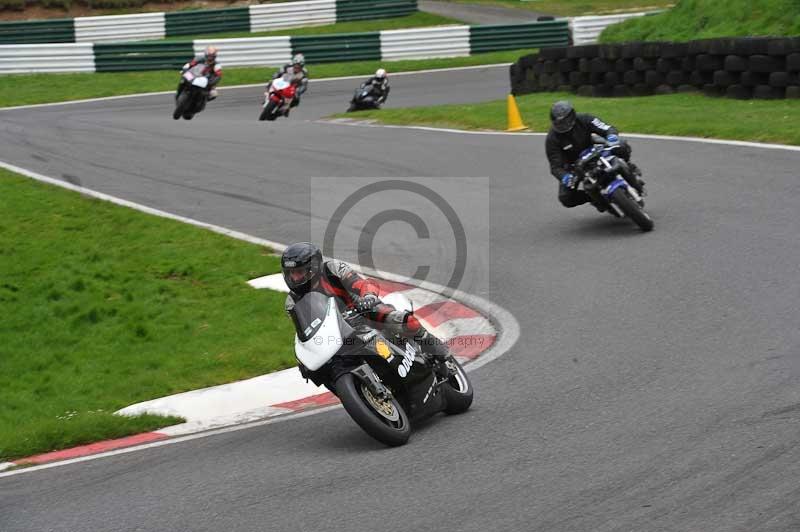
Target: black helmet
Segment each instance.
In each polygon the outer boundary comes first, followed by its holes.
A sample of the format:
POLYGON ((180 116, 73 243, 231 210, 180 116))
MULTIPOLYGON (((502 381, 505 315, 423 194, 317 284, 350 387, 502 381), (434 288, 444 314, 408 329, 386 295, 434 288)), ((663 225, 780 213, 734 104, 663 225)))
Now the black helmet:
POLYGON ((572 130, 576 120, 576 113, 570 102, 566 101, 557 101, 552 107, 550 113, 550 117, 553 129, 558 133, 566 133, 572 130))
POLYGON ((281 257, 281 264, 283 276, 288 287, 297 294, 303 295, 314 287, 319 277, 322 266, 322 254, 319 248, 313 244, 305 242, 293 244, 286 248, 281 257))

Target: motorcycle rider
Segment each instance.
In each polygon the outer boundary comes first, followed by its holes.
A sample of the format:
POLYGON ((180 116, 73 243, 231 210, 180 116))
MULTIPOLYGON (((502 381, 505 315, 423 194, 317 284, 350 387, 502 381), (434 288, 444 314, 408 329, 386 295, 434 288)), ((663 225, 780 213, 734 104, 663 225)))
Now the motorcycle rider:
POLYGON ((552 107, 550 112, 551 128, 546 138, 545 147, 552 174, 559 182, 558 200, 567 208, 583 205, 591 200, 585 191, 576 189, 578 178, 575 174, 575 164, 582 151, 593 146, 592 133, 604 138, 610 147, 614 149, 616 154, 626 162, 628 175, 623 176, 644 196, 644 182, 641 178, 641 172, 637 166, 630 162, 631 148, 627 142, 619 138, 617 129, 591 114, 577 113, 569 101, 558 101, 552 107))
POLYGON ((390 90, 386 69, 380 68, 375 73, 375 75, 366 80, 361 84, 360 89, 363 89, 371 86, 370 92, 376 96, 376 102, 378 106, 384 103, 388 97, 390 90))
POLYGON ((354 308, 368 312, 365 317, 375 322, 392 334, 415 339, 420 345, 423 351, 441 360, 451 355, 447 345, 427 331, 412 313, 397 310, 392 306, 381 302, 378 296, 378 285, 374 280, 364 277, 344 262, 336 260, 324 261, 320 249, 312 243, 300 242, 291 245, 285 249, 281 257, 281 266, 284 280, 291 291, 286 300, 285 308, 288 313, 294 306, 295 302, 309 292, 314 291, 339 299, 349 310, 354 308))
MULTIPOLYGON (((184 65, 181 70, 181 74, 201 63, 206 66, 203 70, 203 75, 208 76, 208 94, 207 101, 214 100, 218 95, 216 87, 222 76, 222 67, 216 62, 218 50, 213 46, 207 46, 203 52, 184 65)), ((178 86, 175 98, 180 94, 183 81, 181 81, 178 86)), ((203 102, 200 110, 204 110, 206 102, 203 102)))
MULTIPOLYGON (((299 105, 301 95, 306 92, 308 84, 308 72, 305 66, 305 60, 302 53, 297 53, 292 57, 292 62, 286 64, 273 74, 272 81, 287 74, 291 75, 291 82, 295 85, 296 89, 295 95, 289 106, 290 109, 299 105)), ((267 87, 267 93, 269 90, 270 82, 267 87)), ((286 116, 290 113, 287 109, 286 116)))

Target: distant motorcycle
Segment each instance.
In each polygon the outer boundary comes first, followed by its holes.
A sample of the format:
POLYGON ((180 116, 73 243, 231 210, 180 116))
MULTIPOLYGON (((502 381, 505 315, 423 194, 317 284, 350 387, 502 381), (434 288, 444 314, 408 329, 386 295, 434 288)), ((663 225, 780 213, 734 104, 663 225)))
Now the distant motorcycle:
POLYGON ((378 101, 380 96, 371 84, 362 84, 359 88, 355 90, 354 94, 347 112, 351 112, 359 110, 374 109, 380 109, 381 103, 378 101))
MULTIPOLYGON (((303 376, 312 380, 317 386, 324 385, 340 399, 347 413, 369 435, 387 445, 396 446, 406 443, 411 433, 411 422, 426 418, 442 411, 449 414, 461 413, 469 408, 473 399, 473 388, 467 375, 452 355, 442 362, 423 352, 414 340, 388 337, 370 325, 361 312, 354 310, 340 311, 335 298, 311 291, 296 302, 290 313, 296 330, 295 351, 303 376)), ((400 310, 414 311, 409 300, 401 294, 390 294, 382 300, 400 310)))
POLYGON ((597 143, 582 152, 576 165, 576 173, 578 177, 579 184, 588 195, 595 206, 599 206, 615 217, 628 217, 644 231, 651 231, 654 227, 654 223, 650 216, 643 210, 644 201, 635 187, 626 180, 625 176, 630 174, 623 160, 614 155, 614 147, 603 143, 597 143))
POLYGON ((182 81, 176 101, 176 105, 173 113, 173 117, 176 121, 182 117, 187 120, 191 120, 195 115, 204 109, 209 93, 208 85, 209 81, 208 77, 202 73, 206 67, 204 64, 198 64, 182 73, 182 81))
POLYGON ((295 96, 296 87, 286 75, 275 79, 270 82, 264 95, 265 96, 260 115, 259 120, 273 121, 280 116, 287 116, 291 103, 295 96))

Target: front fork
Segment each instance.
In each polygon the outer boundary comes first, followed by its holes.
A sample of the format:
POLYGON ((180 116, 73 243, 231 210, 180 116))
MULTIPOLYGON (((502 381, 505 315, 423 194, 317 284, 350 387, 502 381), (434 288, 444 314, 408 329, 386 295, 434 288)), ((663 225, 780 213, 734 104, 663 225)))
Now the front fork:
POLYGON ((364 383, 372 394, 381 399, 388 399, 392 397, 392 393, 380 380, 373 370, 368 364, 365 363, 350 371, 359 380, 364 383))

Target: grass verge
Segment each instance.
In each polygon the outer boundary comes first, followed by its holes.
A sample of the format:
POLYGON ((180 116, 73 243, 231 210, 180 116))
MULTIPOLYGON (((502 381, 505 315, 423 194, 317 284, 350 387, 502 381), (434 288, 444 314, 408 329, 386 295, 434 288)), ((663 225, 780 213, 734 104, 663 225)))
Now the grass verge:
POLYGON ((178 36, 168 38, 154 42, 186 41, 200 39, 255 38, 253 37, 319 35, 343 33, 370 32, 388 30, 405 29, 464 23, 455 19, 422 12, 417 12, 408 16, 381 19, 353 21, 317 26, 311 26, 252 33, 244 31, 178 36))
POLYGON ((716 0, 678 0, 675 7, 664 13, 628 21, 608 27, 601 35, 600 42, 651 41, 685 41, 708 38, 743 36, 781 36, 800 35, 800 4, 795 0, 730 0, 723 2, 716 0))
POLYGON ((455 0, 460 3, 491 5, 512 8, 523 9, 560 16, 598 15, 658 10, 674 5, 675 0, 455 0))
POLYGON ((292 325, 283 312, 284 295, 250 288, 245 280, 280 270, 278 260, 266 249, 174 221, 163 219, 39 183, 0 168, 0 294, 0 462, 37 453, 159 428, 181 420, 150 415, 131 418, 111 415, 117 409, 144 400, 255 376, 293 365, 294 361, 291 347, 292 325))
MULTIPOLYGON (((539 93, 519 96, 517 100, 524 122, 535 131, 547 131, 549 110, 554 100, 565 99, 571 100, 579 111, 592 112, 618 127, 622 132, 702 137, 800 145, 800 130, 792 126, 800 120, 800 101, 794 100, 765 101, 761 100, 744 101, 721 98, 712 98, 697 94, 683 94, 627 98, 585 98, 566 93, 539 93)), ((479 104, 437 106, 360 112, 336 115, 340 117, 372 119, 385 124, 420 125, 475 130, 480 129, 503 130, 507 127, 505 99, 479 104)))
MULTIPOLYGON (((176 70, 159 71, 108 73, 28 74, 0 75, 0 92, 3 96, 0 107, 56 102, 150 92, 174 90, 179 78, 176 70)), ((369 75, 381 66, 388 69, 389 73, 407 71, 514 62, 521 56, 537 52, 528 49, 485 53, 466 57, 434 59, 391 61, 368 61, 322 64, 312 64, 308 66, 311 78, 315 79, 353 75, 369 75)), ((259 67, 226 68, 221 87, 244 84, 265 83, 273 72, 272 68, 259 67)))

